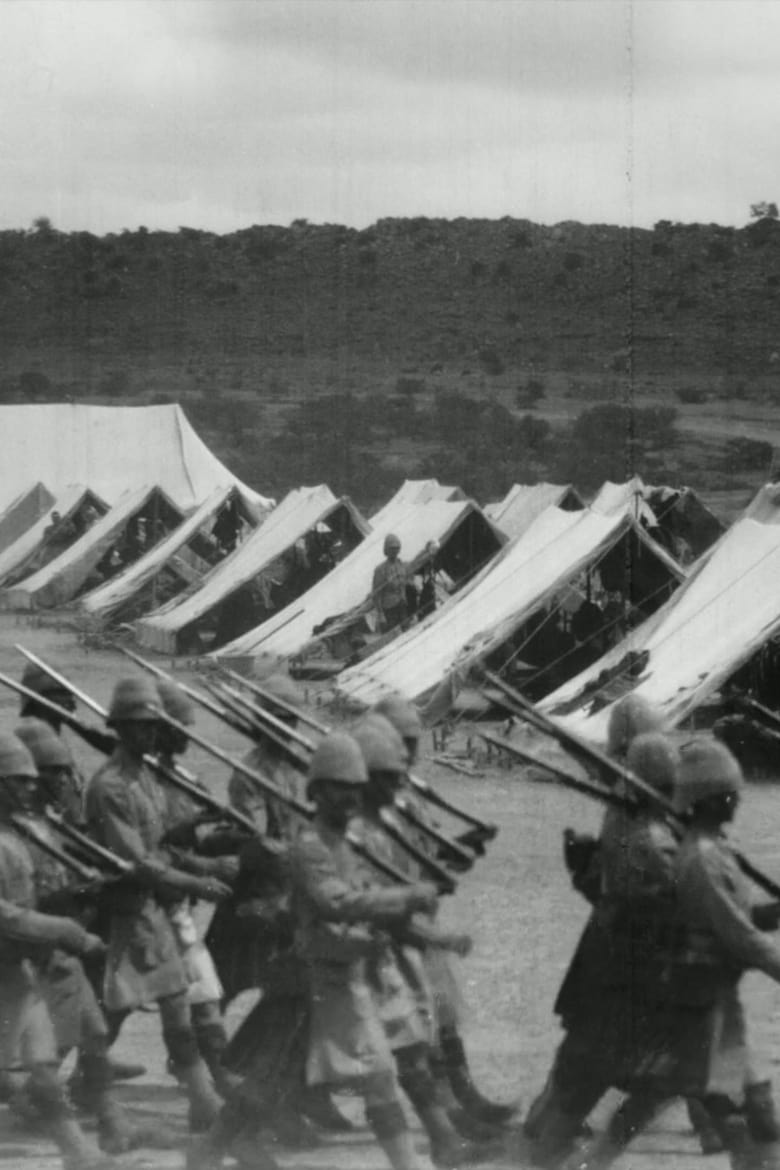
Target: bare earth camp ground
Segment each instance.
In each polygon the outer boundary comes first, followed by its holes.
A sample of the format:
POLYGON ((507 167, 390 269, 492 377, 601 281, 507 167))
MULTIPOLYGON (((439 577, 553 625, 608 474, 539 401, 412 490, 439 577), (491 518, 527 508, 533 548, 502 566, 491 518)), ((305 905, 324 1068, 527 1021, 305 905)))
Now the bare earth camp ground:
MULTIPOLYGON (((472 932, 475 942, 473 954, 461 964, 461 981, 466 1002, 465 1037, 477 1083, 496 1098, 519 1098, 525 1108, 543 1081, 559 1036, 550 1011, 556 992, 586 915, 585 904, 571 891, 561 858, 561 830, 568 825, 584 831, 596 827, 600 812, 587 798, 525 778, 522 769, 485 765, 480 776, 464 776, 427 759, 418 770, 457 804, 501 826, 499 836, 444 908, 443 917, 472 932)), ((0 670, 19 678, 23 661, 12 645, 18 641, 45 658, 105 705, 115 680, 129 666, 119 653, 109 650, 85 651, 72 633, 0 614, 0 670)), ((120 1087, 119 1095, 137 1117, 157 1120, 169 1133, 186 1141, 185 1101, 166 1072, 156 1015, 140 1012, 125 1025, 116 1049, 120 1057, 143 1062, 149 1071, 143 1079, 120 1087)), ((683 1110, 675 1104, 618 1164, 624 1170, 663 1166, 690 1170, 701 1161, 683 1110)), ((749 788, 739 823, 740 845, 771 874, 780 877, 775 827, 780 825, 780 788, 767 784, 749 788)), ((297 1170, 380 1170, 386 1163, 362 1126, 347 1141, 327 1142, 313 1154, 277 1153, 282 1167, 297 1170)), ((764 978, 750 976, 745 984, 755 1046, 770 1075, 780 1060, 780 990, 764 978)), ((47 1146, 14 1129, 6 1111, 0 1109, 0 1162, 10 1170, 49 1170, 58 1164, 47 1146)), ((121 1158, 124 1166, 172 1168, 184 1165, 180 1152, 147 1152, 121 1158)), ((199 718, 198 729, 225 749, 240 750, 240 739, 205 713, 199 718)), ((213 778, 214 792, 223 796, 228 768, 212 764, 199 749, 187 757, 191 767, 213 778)), ((2 726, 12 726, 18 709, 16 696, 0 688, 2 726)), ((98 757, 79 742, 71 741, 86 773, 98 766, 98 757)), ((339 1101, 354 1120, 361 1121, 359 1103, 346 1097, 339 1101)), ((469 729, 463 726, 447 750, 463 748, 469 729)), ((722 1170, 728 1163, 720 1154, 707 1160, 709 1170, 722 1170)), ((198 679, 198 672, 182 663, 182 678, 198 679)), ((505 1167, 522 1164, 508 1157, 488 1166, 505 1167)), ((246 1000, 229 1017, 234 1024, 246 1000)), ((425 752, 433 755, 430 737, 426 737, 425 752)), ((419 1148, 425 1151, 425 1138, 419 1134, 419 1148)))

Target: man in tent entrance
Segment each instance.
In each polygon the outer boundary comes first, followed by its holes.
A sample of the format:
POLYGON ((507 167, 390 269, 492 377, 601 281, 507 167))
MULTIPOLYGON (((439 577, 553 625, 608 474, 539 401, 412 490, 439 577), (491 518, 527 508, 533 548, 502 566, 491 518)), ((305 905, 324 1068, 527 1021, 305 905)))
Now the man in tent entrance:
POLYGON ((149 1004, 158 1004, 164 1039, 178 1079, 186 1087, 190 1102, 190 1125, 193 1130, 205 1129, 218 1115, 220 1103, 198 1049, 187 996, 187 978, 165 904, 171 897, 190 897, 213 901, 228 895, 230 889, 219 880, 191 875, 173 867, 160 844, 167 825, 168 805, 166 794, 150 772, 144 757, 156 747, 158 691, 146 678, 123 678, 116 684, 107 720, 119 739, 116 750, 89 783, 86 796, 86 819, 95 840, 134 863, 133 881, 115 892, 111 905, 110 932, 104 991, 104 1006, 115 1035, 126 1015, 149 1004))
POLYGON ((407 588, 409 584, 407 565, 400 559, 401 542, 397 535, 387 534, 382 548, 386 558, 374 571, 372 586, 372 594, 379 617, 382 632, 388 632, 402 625, 409 615, 407 588))
POLYGON ((63 552, 76 540, 79 534, 77 528, 71 520, 62 518, 59 512, 55 510, 51 514, 51 521, 44 531, 43 538, 45 543, 47 560, 52 560, 63 552))

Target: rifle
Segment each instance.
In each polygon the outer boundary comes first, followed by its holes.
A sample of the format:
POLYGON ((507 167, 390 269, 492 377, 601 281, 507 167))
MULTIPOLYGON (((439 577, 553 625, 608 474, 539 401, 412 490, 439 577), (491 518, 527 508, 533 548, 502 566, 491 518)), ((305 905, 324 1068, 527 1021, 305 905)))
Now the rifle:
POLYGON ((98 870, 81 862, 41 834, 33 822, 21 813, 12 813, 9 818, 11 824, 23 837, 36 847, 46 853, 79 878, 83 884, 92 885, 107 881, 106 875, 98 870))
POLYGON ((59 811, 51 807, 47 807, 43 815, 46 820, 64 837, 72 842, 88 854, 92 855, 97 863, 101 862, 113 870, 117 877, 127 876, 135 869, 131 862, 98 843, 89 835, 68 822, 59 811))
MULTIPOLYGON (((485 822, 452 804, 443 797, 426 782, 410 773, 407 777, 409 783, 419 795, 442 810, 462 820, 471 826, 469 837, 471 842, 485 842, 495 839, 498 830, 495 824, 485 822)), ((287 712, 294 715, 321 734, 327 734, 330 728, 283 700, 269 693, 253 680, 246 679, 235 671, 225 668, 220 663, 220 670, 233 680, 245 686, 259 697, 287 712)))
MULTIPOLYGON (((470 868, 474 862, 474 855, 458 842, 454 841, 419 817, 409 803, 401 795, 394 800, 394 806, 402 817, 418 831, 434 841, 437 847, 462 870, 470 868)), ((315 745, 304 736, 274 717, 270 712, 258 707, 232 688, 224 684, 219 684, 219 692, 225 694, 232 701, 240 703, 259 724, 259 732, 265 736, 267 728, 264 721, 270 723, 270 730, 276 743, 277 736, 286 735, 293 744, 300 744, 310 755, 315 749, 315 745)), ((406 842, 406 850, 418 863, 421 855, 410 842, 406 842)), ((400 844, 397 827, 394 838, 400 844)), ((305 767, 307 762, 301 762, 299 766, 305 767)))
MULTIPOLYGON (((219 703, 194 687, 181 686, 185 693, 236 730, 254 741, 258 732, 271 739, 299 770, 304 770, 308 763, 294 747, 288 734, 291 729, 285 724, 268 715, 278 727, 261 728, 259 718, 254 720, 248 711, 246 716, 236 711, 231 697, 218 692, 219 703)), ((212 756, 247 778, 264 797, 280 802, 305 819, 310 820, 314 814, 311 806, 281 792, 263 776, 240 760, 221 750, 196 732, 168 716, 158 707, 155 713, 161 721, 195 743, 212 756)), ((407 851, 445 894, 454 890, 451 875, 434 861, 407 843, 407 851)), ((409 879, 388 863, 377 857, 352 834, 348 834, 349 842, 363 858, 373 864, 386 876, 392 876, 393 880, 409 883, 409 879)), ((129 651, 125 650, 126 655, 158 677, 171 682, 177 682, 168 673, 129 651)))
MULTIPOLYGON (((547 717, 514 688, 492 672, 485 672, 486 679, 501 692, 500 704, 509 711, 554 739, 576 759, 597 769, 601 775, 609 776, 613 782, 622 781, 628 791, 642 796, 661 816, 678 837, 687 827, 686 818, 678 814, 672 803, 650 785, 576 733, 547 717)), ((732 850, 742 872, 774 899, 780 899, 780 884, 761 871, 740 852, 732 850)))
POLYGON ((551 763, 542 759, 527 749, 510 741, 505 740, 490 732, 479 731, 480 738, 500 750, 504 751, 525 763, 548 772, 566 787, 620 807, 636 807, 636 803, 605 787, 587 782, 551 763))

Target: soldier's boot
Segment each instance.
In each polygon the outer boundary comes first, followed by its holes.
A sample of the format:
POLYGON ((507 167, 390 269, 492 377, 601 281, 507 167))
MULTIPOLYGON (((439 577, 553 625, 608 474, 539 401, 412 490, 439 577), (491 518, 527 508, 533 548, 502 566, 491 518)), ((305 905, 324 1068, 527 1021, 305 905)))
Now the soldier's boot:
POLYGON ((435 1166, 444 1168, 461 1166, 482 1160, 496 1152, 496 1148, 489 1150, 465 1140, 455 1129, 446 1110, 439 1100, 435 1081, 428 1066, 424 1053, 416 1049, 396 1053, 399 1081, 421 1121, 430 1140, 430 1157, 435 1166))
POLYGON ((316 1126, 326 1132, 335 1133, 344 1133, 351 1132, 354 1128, 352 1124, 333 1103, 329 1088, 324 1085, 306 1086, 301 1093, 300 1102, 301 1113, 316 1126))
POLYGON ((571 1113, 562 1108, 554 1096, 551 1095, 544 1100, 542 1108, 535 1110, 531 1125, 524 1125, 522 1134, 525 1144, 523 1148, 526 1161, 535 1167, 552 1168, 563 1166, 576 1149, 584 1118, 581 1112, 571 1113))
POLYGON ((428 1063, 435 1082, 438 1103, 445 1109, 453 1126, 461 1136, 476 1141, 487 1141, 497 1139, 502 1131, 502 1125, 483 1121, 471 1114, 459 1104, 452 1090, 447 1074, 446 1064, 439 1048, 435 1047, 428 1052, 428 1063))
POLYGON ((192 1133, 206 1133, 219 1117, 222 1103, 215 1090, 207 1066, 200 1057, 194 1064, 177 1068, 177 1075, 185 1089, 189 1100, 189 1125, 192 1133))
POLYGON ((507 1124, 517 1113, 519 1105, 491 1101, 479 1092, 472 1079, 464 1046, 460 1036, 454 1028, 440 1028, 438 1040, 445 1063, 449 1081, 456 1099, 467 1112, 481 1121, 491 1124, 507 1124))
POLYGON ((723 1140, 714 1125, 708 1112, 699 1100, 695 1098, 686 1098, 686 1107, 691 1125, 698 1138, 703 1156, 709 1156, 724 1151, 723 1140))
POLYGON ((119 1163, 111 1156, 103 1152, 81 1128, 77 1120, 71 1117, 63 1117, 49 1122, 48 1129, 61 1154, 63 1170, 119 1170, 119 1163))
POLYGON ((110 1061, 105 1051, 92 1052, 82 1051, 80 1058, 81 1077, 80 1086, 80 1097, 83 1108, 96 1116, 98 1123, 98 1141, 101 1149, 108 1154, 121 1154, 143 1146, 157 1148, 170 1148, 170 1142, 150 1127, 137 1127, 132 1124, 127 1114, 115 1098, 112 1088, 113 1080, 110 1061))
MULTIPOLYGON (((366 1105, 366 1118, 380 1146, 386 1155, 393 1170, 419 1170, 419 1164, 414 1148, 411 1136, 402 1108, 398 1102, 366 1105)), ((193 1170, 202 1170, 198 1167, 193 1170)))
POLYGON ((622 1154, 635 1136, 642 1132, 658 1112, 662 1104, 657 1098, 644 1095, 632 1095, 625 1099, 612 1116, 605 1130, 583 1149, 573 1151, 562 1163, 561 1170, 607 1170, 622 1154))
POLYGON ((210 1073, 217 1091, 223 1098, 227 1098, 240 1082, 240 1078, 233 1075, 223 1066, 223 1060, 227 1046, 227 1035, 223 1024, 219 1021, 200 1022, 195 1018, 193 1025, 198 1050, 210 1073))

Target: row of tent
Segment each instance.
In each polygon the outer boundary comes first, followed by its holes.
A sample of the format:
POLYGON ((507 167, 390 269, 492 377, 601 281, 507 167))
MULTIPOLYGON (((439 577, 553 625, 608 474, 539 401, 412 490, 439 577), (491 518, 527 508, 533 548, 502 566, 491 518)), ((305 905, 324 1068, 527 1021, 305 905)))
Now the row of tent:
POLYGON ((324 485, 294 490, 277 504, 238 481, 201 442, 179 408, 0 407, 15 457, 0 474, 0 608, 18 610, 70 606, 99 626, 125 625, 142 648, 168 654, 203 653, 234 662, 267 659, 305 674, 332 677, 333 693, 351 705, 368 705, 390 691, 400 690, 417 700, 430 723, 443 718, 468 690, 474 666, 486 664, 504 673, 550 710, 592 738, 602 739, 611 704, 629 688, 644 692, 679 722, 780 630, 780 599, 774 600, 774 578, 780 565, 780 504, 772 487, 764 490, 728 532, 692 491, 649 487, 638 480, 604 486, 587 507, 572 485, 515 485, 503 500, 482 507, 437 480, 409 481, 369 520, 347 498, 338 498, 324 485), (389 533, 399 536, 410 575, 434 567, 439 594, 437 607, 389 633, 378 629, 371 580, 389 533))

